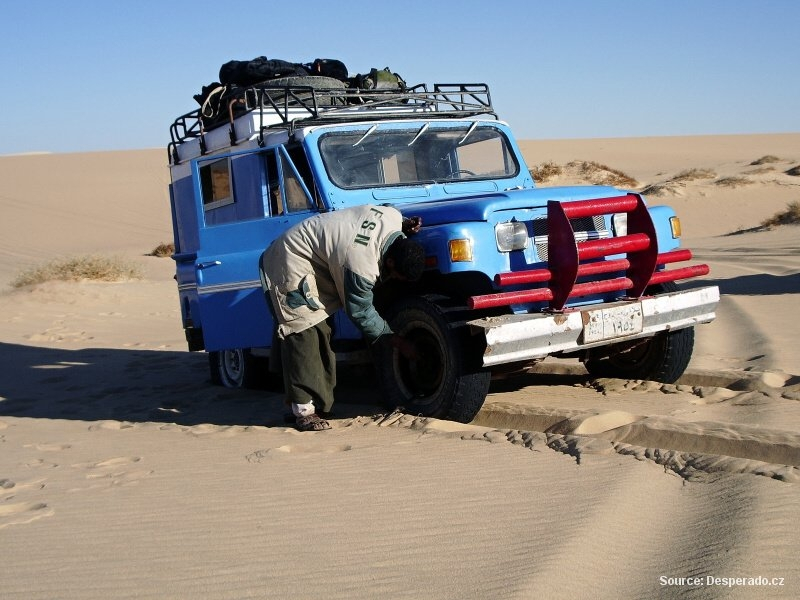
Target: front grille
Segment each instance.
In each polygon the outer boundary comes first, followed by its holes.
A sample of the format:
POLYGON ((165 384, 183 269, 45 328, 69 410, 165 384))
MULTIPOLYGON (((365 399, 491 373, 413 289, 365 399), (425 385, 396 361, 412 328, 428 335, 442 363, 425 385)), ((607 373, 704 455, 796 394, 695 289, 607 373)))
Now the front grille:
MULTIPOLYGON (((605 227, 604 217, 601 215, 585 217, 573 219, 571 221, 576 240, 581 241, 596 239, 602 239, 610 237, 611 233, 605 227)), ((532 224, 534 238, 533 239, 534 245, 538 256, 541 261, 548 261, 548 234, 547 217, 533 219, 532 224)))

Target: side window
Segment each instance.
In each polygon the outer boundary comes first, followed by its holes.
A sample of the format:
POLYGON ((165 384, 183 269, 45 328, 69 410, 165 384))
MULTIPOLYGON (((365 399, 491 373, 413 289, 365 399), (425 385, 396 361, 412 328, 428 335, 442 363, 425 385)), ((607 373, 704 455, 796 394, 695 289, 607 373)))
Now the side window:
POLYGON ((313 199, 317 202, 318 206, 322 206, 319 200, 319 192, 316 187, 309 163, 304 150, 302 146, 294 145, 287 148, 287 153, 299 175, 313 199))
POLYGON ((271 216, 279 216, 285 213, 283 198, 280 186, 280 176, 279 176, 275 150, 269 150, 265 155, 265 162, 267 174, 267 183, 269 198, 271 216))
POLYGON ((316 210, 317 206, 306 190, 314 192, 315 188, 312 181, 310 169, 302 149, 298 147, 287 153, 284 148, 279 146, 264 153, 267 186, 269 195, 270 215, 279 216, 288 213, 316 210))
POLYGON ((203 204, 204 210, 210 210, 234 203, 234 198, 232 190, 232 180, 229 159, 225 158, 200 166, 199 172, 200 176, 203 204))
POLYGON ((295 212, 313 210, 315 207, 311 199, 306 193, 297 174, 293 168, 292 163, 285 154, 279 153, 283 178, 285 203, 287 212, 295 212))

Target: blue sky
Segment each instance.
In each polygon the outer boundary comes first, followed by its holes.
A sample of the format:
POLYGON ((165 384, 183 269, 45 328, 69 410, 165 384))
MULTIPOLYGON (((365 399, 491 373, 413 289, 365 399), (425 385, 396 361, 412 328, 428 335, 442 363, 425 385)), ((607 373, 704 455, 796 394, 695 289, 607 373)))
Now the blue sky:
POLYGON ((99 0, 2 0, 0 48, 0 155, 38 151, 69 152, 166 147, 173 118, 198 107, 191 96, 218 77, 219 66, 230 59, 245 60, 261 55, 304 63, 318 57, 343 59, 352 74, 388 66, 410 82, 487 82, 500 117, 512 124, 519 139, 542 139, 800 131, 800 79, 798 75, 800 4, 797 0, 606 0, 493 0, 315 1, 99 0))

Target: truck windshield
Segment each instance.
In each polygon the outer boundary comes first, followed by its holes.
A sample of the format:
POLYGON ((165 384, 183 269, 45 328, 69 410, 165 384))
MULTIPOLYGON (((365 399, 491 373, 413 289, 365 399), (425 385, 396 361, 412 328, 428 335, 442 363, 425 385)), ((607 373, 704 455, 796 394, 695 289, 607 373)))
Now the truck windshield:
POLYGON ((322 135, 319 142, 320 154, 331 181, 340 188, 349 189, 437 183, 470 180, 497 179, 515 176, 520 168, 502 132, 491 125, 475 123, 463 125, 420 123, 406 128, 388 127, 384 125, 370 125, 355 130, 333 131, 322 135))

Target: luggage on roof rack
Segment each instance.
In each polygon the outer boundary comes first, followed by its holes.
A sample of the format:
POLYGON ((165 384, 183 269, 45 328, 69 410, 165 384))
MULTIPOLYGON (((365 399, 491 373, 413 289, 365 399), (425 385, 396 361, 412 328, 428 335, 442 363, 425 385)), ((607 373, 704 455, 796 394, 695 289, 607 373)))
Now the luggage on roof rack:
POLYGON ((229 124, 232 144, 237 144, 234 123, 237 118, 251 113, 260 140, 267 129, 277 127, 293 129, 298 124, 404 118, 416 113, 449 118, 467 118, 479 115, 488 115, 496 118, 487 84, 480 83, 460 83, 434 84, 430 91, 425 83, 402 89, 364 89, 348 87, 341 81, 324 77, 307 76, 278 79, 247 87, 227 88, 204 107, 195 110, 178 117, 170 127, 171 142, 168 147, 171 162, 178 162, 177 147, 187 140, 199 138, 204 149, 203 135, 208 131, 229 124))
POLYGON ((251 60, 245 61, 232 60, 222 65, 219 72, 219 81, 225 85, 247 86, 257 84, 267 80, 285 77, 299 77, 309 75, 308 71, 300 64, 277 59, 268 59, 265 55, 251 60))
MULTIPOLYGON (((199 112, 199 118, 205 130, 213 129, 253 109, 252 102, 248 102, 247 87, 216 83, 205 87, 200 95, 194 97, 201 106, 199 112)), ((347 87, 341 80, 320 76, 299 75, 279 78, 261 83, 261 87, 267 87, 273 91, 270 98, 277 103, 284 99, 287 94, 282 89, 310 88, 314 90, 327 90, 334 89, 343 90, 347 87)), ((310 99, 308 92, 298 96, 297 100, 310 99)))

